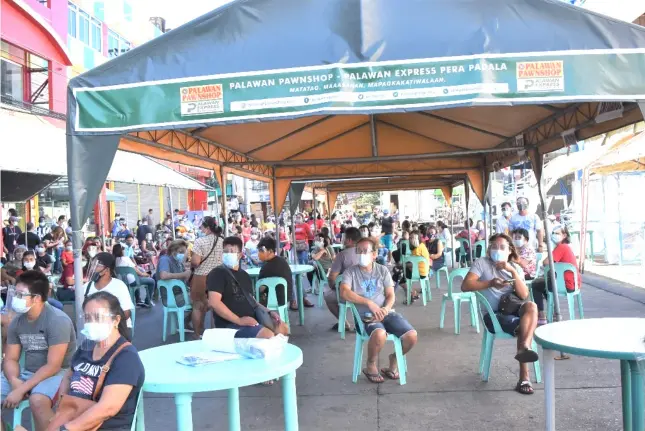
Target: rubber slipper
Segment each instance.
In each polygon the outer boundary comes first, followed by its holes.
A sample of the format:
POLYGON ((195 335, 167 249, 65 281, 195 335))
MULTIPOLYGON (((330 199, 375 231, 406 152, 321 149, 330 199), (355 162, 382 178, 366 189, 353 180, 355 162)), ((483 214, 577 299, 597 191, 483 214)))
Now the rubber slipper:
POLYGON ((309 308, 313 308, 315 305, 306 299, 303 302, 304 307, 309 308))
POLYGON ((530 381, 518 381, 515 390, 516 391, 521 394, 526 395, 530 395, 534 394, 534 391, 532 385, 530 381))
POLYGON ((399 380, 400 376, 398 372, 394 372, 388 368, 382 368, 380 371, 383 376, 391 380, 399 380))
POLYGON ((515 357, 516 360, 521 363, 532 363, 538 361, 539 359, 538 353, 532 350, 528 349, 517 354, 515 357))
POLYGON ((374 384, 382 383, 384 382, 384 378, 378 373, 374 374, 368 373, 366 368, 362 370, 363 373, 371 383, 376 383, 374 384))

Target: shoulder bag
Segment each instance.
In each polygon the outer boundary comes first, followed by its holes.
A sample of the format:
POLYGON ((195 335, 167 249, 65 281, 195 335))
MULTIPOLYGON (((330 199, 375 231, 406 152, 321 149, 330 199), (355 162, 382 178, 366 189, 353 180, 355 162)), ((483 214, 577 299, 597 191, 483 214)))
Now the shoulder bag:
POLYGON ((499 313, 506 315, 513 315, 517 316, 521 307, 527 301, 520 298, 513 292, 505 293, 500 299, 499 306, 499 313))
MULTIPOLYGON (((65 424, 80 416, 86 411, 95 405, 98 401, 98 396, 102 389, 106 377, 111 365, 118 354, 125 348, 132 344, 126 341, 117 348, 102 368, 92 395, 90 400, 85 399, 66 394, 59 397, 58 404, 55 415, 51 420, 46 431, 57 431, 65 424)), ((99 430, 103 423, 102 422, 94 427, 85 431, 95 431, 99 430)))
POLYGON ((227 272, 235 288, 241 290, 243 295, 254 311, 254 316, 258 323, 264 327, 271 330, 275 334, 289 335, 289 331, 288 327, 280 318, 277 312, 272 312, 262 305, 258 303, 250 293, 241 288, 230 268, 223 265, 221 267, 227 272))

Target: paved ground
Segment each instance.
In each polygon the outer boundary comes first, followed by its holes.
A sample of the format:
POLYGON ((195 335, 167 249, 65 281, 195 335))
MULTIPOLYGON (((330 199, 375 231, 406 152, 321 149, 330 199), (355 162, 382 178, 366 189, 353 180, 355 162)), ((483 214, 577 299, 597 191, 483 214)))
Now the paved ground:
MULTIPOLYGON (((376 385, 369 383, 362 375, 357 384, 351 382, 354 337, 349 333, 344 341, 329 329, 334 322, 325 307, 306 310, 306 323, 303 328, 294 324, 290 341, 304 351, 304 363, 297 373, 297 383, 300 429, 305 431, 322 430, 382 431, 399 430, 519 430, 544 428, 544 395, 541 384, 535 385, 536 393, 532 396, 524 396, 512 391, 517 381, 518 364, 514 361, 515 345, 512 341, 498 342, 495 347, 490 382, 482 383, 477 372, 481 335, 468 325, 468 312, 464 305, 462 313, 462 334, 454 335, 452 307, 448 307, 445 329, 439 330, 440 295, 433 286, 433 300, 424 308, 419 301, 409 307, 397 304, 397 311, 404 313, 419 332, 419 345, 408 355, 409 372, 407 385, 401 386, 391 381, 376 385)), ((610 431, 622 429, 619 362, 572 356, 572 360, 556 362, 557 426, 560 430, 610 431)), ((645 290, 587 273, 584 277, 583 297, 586 317, 645 317, 645 290)), ((272 387, 249 387, 241 389, 242 430, 283 430, 282 399, 279 384, 272 387)), ((196 393, 193 402, 194 430, 221 430, 227 427, 226 392, 196 393)), ((146 430, 176 430, 174 401, 170 395, 145 394, 146 430)), ((134 343, 139 350, 161 345, 162 308, 159 304, 151 310, 139 309, 137 316, 137 328, 134 343)), ((389 344, 381 358, 384 365, 391 348, 389 344)), ((178 342, 178 336, 168 338, 167 343, 178 342)), ((293 313, 291 322, 297 322, 297 313, 293 313)))
MULTIPOLYGON (((523 396, 513 391, 517 378, 518 366, 513 358, 515 346, 511 341, 499 342, 495 347, 490 382, 482 383, 477 372, 481 337, 468 325, 468 311, 463 307, 461 335, 454 335, 451 307, 448 311, 445 329, 439 330, 440 296, 433 287, 433 301, 425 308, 418 302, 409 308, 398 304, 397 309, 406 315, 419 332, 419 345, 410 353, 408 385, 402 386, 390 381, 377 385, 371 384, 362 376, 356 385, 351 380, 354 337, 350 334, 343 342, 336 333, 328 331, 334 321, 325 308, 307 310, 305 327, 293 326, 291 342, 304 350, 304 364, 297 372, 297 382, 300 430, 453 430, 544 429, 544 394, 540 383, 533 396, 523 396)), ((557 427, 562 430, 621 430, 620 374, 618 362, 574 357, 556 364, 557 382, 557 427)), ((583 295, 586 317, 645 316, 645 290, 632 288, 610 280, 590 276, 585 278, 583 295)), ((241 390, 242 430, 283 430, 282 399, 278 385, 273 387, 249 387, 241 390)), ((193 403, 194 430, 221 430, 227 427, 226 393, 222 392, 196 394, 193 403)), ((175 430, 175 412, 173 399, 167 395, 145 394, 146 430, 175 430)), ((161 307, 138 312, 135 344, 140 350, 161 344, 161 307)), ((385 351, 381 358, 384 364, 387 358, 385 351)), ((177 342, 177 336, 167 342, 177 342)))

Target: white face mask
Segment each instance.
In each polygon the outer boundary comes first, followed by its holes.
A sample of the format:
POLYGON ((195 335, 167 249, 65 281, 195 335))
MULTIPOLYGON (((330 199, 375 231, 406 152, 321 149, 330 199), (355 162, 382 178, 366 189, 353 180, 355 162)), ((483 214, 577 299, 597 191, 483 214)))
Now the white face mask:
POLYGON ((359 257, 359 265, 362 267, 366 267, 370 265, 373 261, 372 255, 371 253, 369 254, 360 254, 359 257))
POLYGON ((66 246, 66 250, 69 251, 73 251, 73 246, 66 246))
POLYGON ((13 297, 12 300, 12 308, 15 312, 19 314, 23 314, 29 311, 31 307, 30 305, 28 308, 26 304, 27 300, 26 298, 21 298, 13 297))
POLYGON ((514 239, 513 242, 514 246, 519 248, 523 247, 525 243, 525 240, 522 238, 518 239, 514 239))
POLYGON ((26 261, 25 263, 24 261, 24 266, 29 270, 33 269, 35 266, 36 262, 34 261, 26 261))
POLYGON ((223 253, 222 258, 223 264, 229 268, 233 268, 238 265, 238 253, 223 253))
POLYGON ((97 253, 97 249, 94 247, 90 248, 88 248, 88 254, 92 259, 97 253))
POLYGON ((37 247, 36 250, 37 253, 44 253, 46 249, 42 247, 37 247))
POLYGON ((502 210, 502 214, 506 217, 509 217, 511 214, 511 210, 507 208, 502 210))
POLYGON ((562 240, 562 235, 558 233, 555 233, 551 234, 551 239, 556 245, 559 244, 562 240))
POLYGON ((320 247, 318 248, 323 248, 324 246, 324 242, 320 241, 316 241, 315 244, 315 246, 320 247))
POLYGON ((112 325, 108 322, 89 322, 85 324, 82 333, 89 339, 96 342, 100 342, 106 340, 109 336, 112 330, 112 325))
POLYGON ((254 234, 252 234, 251 237, 252 240, 256 240, 258 237, 258 235, 254 234))

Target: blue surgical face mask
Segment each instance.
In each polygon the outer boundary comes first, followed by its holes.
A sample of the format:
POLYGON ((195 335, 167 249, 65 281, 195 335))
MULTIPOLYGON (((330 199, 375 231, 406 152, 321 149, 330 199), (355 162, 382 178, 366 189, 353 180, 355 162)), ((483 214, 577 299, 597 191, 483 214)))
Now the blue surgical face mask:
POLYGON ((233 268, 238 265, 238 253, 223 253, 222 257, 223 263, 226 267, 231 268, 233 268))
POLYGON ((496 262, 504 262, 508 260, 508 253, 507 251, 499 250, 494 249, 496 250, 491 249, 491 259, 496 262))
POLYGON ((183 253, 177 253, 175 256, 176 260, 181 263, 184 262, 185 258, 185 254, 183 253))
POLYGON ((20 298, 14 297, 13 296, 11 305, 13 310, 17 313, 19 314, 23 314, 29 311, 31 307, 26 305, 27 299, 25 298, 20 298))

